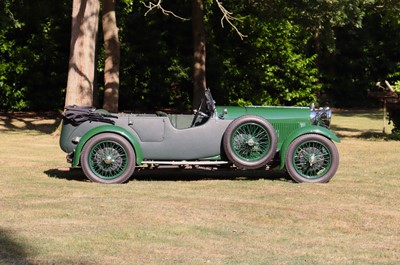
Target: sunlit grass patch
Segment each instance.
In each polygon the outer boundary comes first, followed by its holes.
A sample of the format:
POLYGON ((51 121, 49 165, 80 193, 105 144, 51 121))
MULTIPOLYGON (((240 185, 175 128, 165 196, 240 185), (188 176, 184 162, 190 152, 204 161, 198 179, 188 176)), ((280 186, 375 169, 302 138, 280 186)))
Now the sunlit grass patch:
MULTIPOLYGON (((88 182, 80 170, 68 170, 64 152, 59 149, 58 138, 51 135, 51 130, 38 127, 27 130, 10 126, 0 132, 1 147, 0 152, 0 264, 396 264, 400 259, 400 213, 398 206, 400 202, 399 188, 400 184, 399 166, 400 142, 385 141, 383 137, 368 137, 369 130, 378 133, 381 129, 381 121, 375 112, 358 111, 333 114, 333 129, 342 136, 342 142, 337 144, 340 155, 340 164, 337 172, 329 184, 296 184, 285 178, 281 172, 246 172, 186 170, 182 171, 155 171, 136 172, 129 183, 122 185, 104 185, 88 182)), ((49 121, 45 126, 58 127, 54 121, 49 121)))

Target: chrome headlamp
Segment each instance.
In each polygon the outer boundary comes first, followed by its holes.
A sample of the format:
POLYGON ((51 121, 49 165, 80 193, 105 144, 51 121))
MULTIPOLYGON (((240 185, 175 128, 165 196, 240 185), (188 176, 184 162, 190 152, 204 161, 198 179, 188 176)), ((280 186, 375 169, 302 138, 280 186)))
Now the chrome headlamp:
POLYGON ((311 124, 324 127, 329 128, 331 121, 332 111, 329 107, 316 109, 313 103, 310 108, 311 112, 310 114, 311 124))

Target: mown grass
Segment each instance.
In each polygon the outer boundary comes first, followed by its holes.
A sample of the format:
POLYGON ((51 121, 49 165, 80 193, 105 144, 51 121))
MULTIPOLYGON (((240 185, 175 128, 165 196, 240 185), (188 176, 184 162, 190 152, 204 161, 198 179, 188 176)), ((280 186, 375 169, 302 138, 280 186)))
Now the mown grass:
POLYGON ((399 159, 400 142, 383 140, 381 113, 373 110, 341 111, 334 114, 332 129, 343 139, 338 145, 341 160, 338 172, 329 184, 295 184, 280 172, 245 172, 192 170, 178 171, 157 170, 137 172, 126 185, 101 185, 88 182, 80 170, 69 171, 64 154, 58 147, 58 137, 51 135, 58 123, 55 119, 31 116, 0 116, 0 260, 0 264, 397 264, 400 259, 400 191, 399 159))

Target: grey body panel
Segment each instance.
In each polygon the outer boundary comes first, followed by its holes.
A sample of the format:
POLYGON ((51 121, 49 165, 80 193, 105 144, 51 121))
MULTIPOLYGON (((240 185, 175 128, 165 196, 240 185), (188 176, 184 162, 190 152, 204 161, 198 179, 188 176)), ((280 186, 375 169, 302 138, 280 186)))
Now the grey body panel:
MULTIPOLYGON (((149 160, 187 160, 211 157, 220 155, 222 138, 226 128, 230 124, 231 120, 219 120, 215 118, 211 118, 204 124, 199 126, 182 129, 175 128, 167 117, 162 117, 148 122, 151 124, 149 131, 155 128, 159 130, 158 132, 151 132, 148 134, 142 131, 136 131, 139 137, 144 159, 149 160), (144 141, 150 139, 149 135, 153 137, 152 141, 144 141)), ((142 124, 146 121, 141 120, 143 121, 138 122, 142 124)))
MULTIPOLYGON (((142 150, 143 159, 148 160, 192 160, 217 156, 220 155, 222 138, 225 131, 231 120, 220 120, 215 116, 211 117, 203 124, 190 127, 194 115, 184 115, 180 114, 176 115, 160 116, 150 114, 117 114, 117 118, 113 126, 123 128, 133 135, 138 141, 142 150)), ((90 130, 104 124, 100 122, 92 122, 88 121, 78 126, 73 126, 70 124, 63 124, 62 135, 60 139, 61 148, 68 153, 73 152, 77 146, 70 141, 74 137, 82 137, 90 130)))

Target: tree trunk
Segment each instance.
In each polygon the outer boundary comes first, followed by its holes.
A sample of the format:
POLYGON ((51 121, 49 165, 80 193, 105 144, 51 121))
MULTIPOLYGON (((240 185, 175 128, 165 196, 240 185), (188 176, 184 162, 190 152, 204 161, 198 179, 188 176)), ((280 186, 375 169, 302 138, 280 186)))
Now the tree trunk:
POLYGON ((206 87, 206 47, 205 38, 204 15, 204 0, 192 0, 192 28, 193 34, 194 56, 194 62, 193 85, 193 103, 192 107, 197 109, 199 107, 201 100, 204 96, 204 94, 206 87))
POLYGON ((93 95, 95 75, 95 64, 96 38, 98 30, 98 21, 100 4, 98 0, 73 0, 72 17, 72 23, 70 49, 70 53, 67 85, 65 105, 70 105, 93 106, 93 95))
POLYGON ((103 108, 111 112, 118 112, 119 86, 119 77, 120 55, 120 43, 118 35, 118 29, 116 20, 115 5, 115 0, 103 0, 103 12, 102 21, 104 37, 105 55, 104 80, 105 84, 104 99, 103 108))

